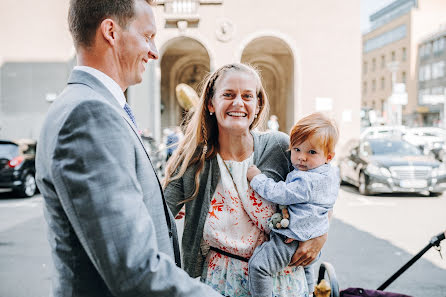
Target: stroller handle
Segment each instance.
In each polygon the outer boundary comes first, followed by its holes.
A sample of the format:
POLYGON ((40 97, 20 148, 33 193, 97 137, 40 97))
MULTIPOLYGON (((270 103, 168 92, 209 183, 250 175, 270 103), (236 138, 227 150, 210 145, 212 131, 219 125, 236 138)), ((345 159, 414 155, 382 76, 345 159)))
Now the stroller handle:
POLYGON ((427 245, 416 255, 393 275, 386 281, 380 286, 379 286, 377 290, 383 290, 386 288, 397 278, 413 264, 425 253, 432 247, 435 246, 439 246, 441 241, 445 239, 446 233, 446 231, 445 231, 431 238, 431 239, 428 245, 427 245))
POLYGON ((438 246, 441 241, 445 239, 446 235, 446 231, 441 233, 440 233, 437 235, 431 238, 433 239, 430 240, 430 244, 433 246, 438 246))

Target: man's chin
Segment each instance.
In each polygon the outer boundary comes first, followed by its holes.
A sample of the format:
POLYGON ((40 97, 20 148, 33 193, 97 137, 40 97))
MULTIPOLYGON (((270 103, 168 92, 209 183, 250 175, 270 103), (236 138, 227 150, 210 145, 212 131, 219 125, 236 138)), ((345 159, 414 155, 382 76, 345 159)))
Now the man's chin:
POLYGON ((135 77, 129 85, 129 86, 138 84, 142 82, 142 75, 138 75, 140 76, 135 77))

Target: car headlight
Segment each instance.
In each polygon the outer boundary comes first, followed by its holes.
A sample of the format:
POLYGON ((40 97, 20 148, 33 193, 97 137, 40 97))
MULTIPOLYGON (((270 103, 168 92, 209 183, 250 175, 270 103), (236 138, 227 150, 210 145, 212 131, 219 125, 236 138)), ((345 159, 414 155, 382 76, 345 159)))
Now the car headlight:
POLYGON ((446 175, 446 165, 442 163, 439 167, 433 169, 432 172, 432 177, 434 177, 446 175))
POLYGON ((373 164, 369 164, 366 168, 366 171, 371 174, 380 176, 381 175, 387 177, 391 177, 391 175, 390 171, 386 168, 377 166, 378 165, 373 164))

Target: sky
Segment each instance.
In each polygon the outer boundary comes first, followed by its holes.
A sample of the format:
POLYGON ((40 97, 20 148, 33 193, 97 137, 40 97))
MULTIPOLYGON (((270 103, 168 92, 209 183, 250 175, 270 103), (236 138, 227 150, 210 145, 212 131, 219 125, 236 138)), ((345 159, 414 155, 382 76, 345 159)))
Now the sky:
POLYGON ((369 16, 378 10, 382 8, 395 0, 360 0, 361 20, 361 32, 367 31, 367 30, 370 26, 369 20, 369 16))

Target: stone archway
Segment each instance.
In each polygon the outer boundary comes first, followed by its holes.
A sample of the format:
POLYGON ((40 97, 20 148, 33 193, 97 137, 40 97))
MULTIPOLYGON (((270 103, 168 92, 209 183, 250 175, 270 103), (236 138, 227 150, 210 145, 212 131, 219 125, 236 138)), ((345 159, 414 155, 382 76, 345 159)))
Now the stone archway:
POLYGON ((271 108, 269 114, 278 116, 280 130, 288 133, 294 122, 294 58, 291 50, 287 43, 278 37, 268 36, 262 36, 252 40, 244 47, 241 57, 241 62, 250 64, 254 66, 259 70, 262 77, 263 84, 267 92, 271 108))
POLYGON ((180 83, 186 83, 195 89, 198 94, 200 94, 201 83, 210 70, 210 57, 208 52, 204 46, 198 41, 189 37, 179 37, 169 41, 162 55, 160 64, 161 76, 161 128, 176 126, 180 124, 184 117, 184 111, 178 103, 175 94, 175 87, 180 83))

